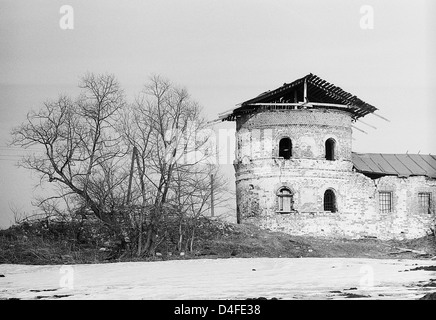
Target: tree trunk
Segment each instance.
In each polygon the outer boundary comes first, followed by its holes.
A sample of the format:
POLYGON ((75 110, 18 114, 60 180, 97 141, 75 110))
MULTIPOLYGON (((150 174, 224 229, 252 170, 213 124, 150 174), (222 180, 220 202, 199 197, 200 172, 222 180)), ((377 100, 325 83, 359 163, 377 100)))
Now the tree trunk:
POLYGON ((156 231, 154 225, 151 224, 147 229, 146 236, 146 240, 143 251, 147 256, 153 256, 155 255, 156 235, 156 231))
POLYGON ((140 221, 139 230, 138 238, 137 249, 137 255, 139 258, 142 254, 142 246, 143 238, 142 240, 143 232, 143 228, 142 221, 140 221))
POLYGON ((195 235, 195 228, 196 230, 195 225, 192 231, 192 236, 190 242, 190 252, 194 251, 193 250, 193 246, 195 235))
POLYGON ((180 220, 179 227, 179 234, 178 249, 179 253, 182 249, 182 243, 183 239, 182 228, 182 220, 180 220))

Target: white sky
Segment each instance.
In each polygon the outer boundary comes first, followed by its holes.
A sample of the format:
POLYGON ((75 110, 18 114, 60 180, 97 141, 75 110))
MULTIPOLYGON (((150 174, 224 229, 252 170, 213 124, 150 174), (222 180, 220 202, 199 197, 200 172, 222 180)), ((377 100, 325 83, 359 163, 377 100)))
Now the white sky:
MULTIPOLYGON (((115 73, 131 100, 150 74, 160 74, 187 88, 193 97, 203 105, 206 117, 213 120, 217 114, 257 95, 308 74, 313 73, 376 106, 380 114, 388 118, 389 123, 370 114, 362 120, 376 126, 377 130, 359 124, 368 134, 354 133, 353 150, 359 152, 404 153, 436 153, 435 128, 436 111, 432 104, 436 99, 434 56, 436 52, 434 44, 436 25, 433 21, 436 5, 431 0, 337 1, 257 1, 249 0, 117 1, 42 1, 0 0, 0 227, 9 225, 11 220, 10 205, 29 212, 33 189, 36 182, 26 170, 15 168, 14 163, 19 152, 5 148, 11 128, 25 120, 25 115, 31 108, 39 109, 44 100, 57 97, 59 93, 76 93, 78 80, 86 71, 115 73), (60 7, 66 3, 74 8, 74 30, 63 30, 59 27, 60 7), (360 28, 360 7, 368 4, 374 8, 374 29, 364 30, 360 28)), ((225 169, 229 176, 233 176, 233 168, 229 165, 225 169)), ((228 128, 235 124, 231 123, 222 125, 228 128)))

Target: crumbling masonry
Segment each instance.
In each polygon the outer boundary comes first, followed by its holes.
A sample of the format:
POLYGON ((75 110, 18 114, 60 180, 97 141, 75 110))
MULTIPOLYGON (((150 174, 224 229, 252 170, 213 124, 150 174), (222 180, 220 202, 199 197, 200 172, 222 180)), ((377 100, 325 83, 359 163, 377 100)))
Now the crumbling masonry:
POLYGON ((236 172, 237 218, 239 223, 250 222, 271 230, 281 231, 296 235, 303 235, 358 238, 368 236, 382 239, 401 238, 416 238, 433 232, 435 223, 434 202, 436 190, 436 156, 385 154, 358 154, 352 152, 352 133, 355 121, 369 113, 373 113, 378 109, 314 75, 310 75, 242 103, 239 107, 219 116, 223 120, 236 121, 236 154, 234 166, 236 172))

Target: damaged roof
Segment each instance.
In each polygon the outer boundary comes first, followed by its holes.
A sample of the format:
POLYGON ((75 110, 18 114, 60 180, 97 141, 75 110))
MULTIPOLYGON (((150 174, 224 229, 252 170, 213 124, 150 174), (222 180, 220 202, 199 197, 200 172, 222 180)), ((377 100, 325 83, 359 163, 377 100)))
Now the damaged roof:
POLYGON ((356 96, 330 83, 311 73, 304 77, 296 80, 291 83, 286 83, 282 86, 276 89, 265 92, 255 97, 240 104, 240 106, 228 111, 221 113, 218 117, 223 121, 230 121, 234 120, 238 114, 250 113, 260 108, 268 107, 272 109, 271 105, 275 104, 280 105, 296 103, 316 108, 316 103, 321 103, 318 106, 325 108, 340 109, 349 111, 354 119, 360 118, 379 109, 365 102, 356 96), (309 103, 315 103, 312 105, 309 103))
POLYGON ((436 155, 408 154, 391 154, 369 153, 360 153, 352 152, 352 161, 355 169, 363 174, 388 175, 395 175, 400 177, 419 176, 426 176, 430 178, 436 178, 436 155))

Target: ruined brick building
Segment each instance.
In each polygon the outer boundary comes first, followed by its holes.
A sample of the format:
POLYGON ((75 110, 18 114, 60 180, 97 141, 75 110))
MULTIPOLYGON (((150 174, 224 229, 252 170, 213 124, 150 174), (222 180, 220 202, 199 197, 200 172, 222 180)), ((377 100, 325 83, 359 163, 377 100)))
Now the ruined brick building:
POLYGON ((432 232, 435 224, 434 199, 436 195, 436 156, 413 154, 362 154, 352 152, 352 132, 358 119, 376 111, 375 107, 312 74, 243 102, 236 109, 220 114, 222 121, 236 121, 236 154, 235 158, 237 215, 238 223, 251 222, 268 229, 281 231, 296 235, 330 236, 337 237, 355 237, 374 236, 382 239, 419 237, 432 232))

